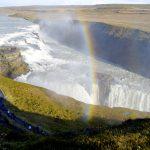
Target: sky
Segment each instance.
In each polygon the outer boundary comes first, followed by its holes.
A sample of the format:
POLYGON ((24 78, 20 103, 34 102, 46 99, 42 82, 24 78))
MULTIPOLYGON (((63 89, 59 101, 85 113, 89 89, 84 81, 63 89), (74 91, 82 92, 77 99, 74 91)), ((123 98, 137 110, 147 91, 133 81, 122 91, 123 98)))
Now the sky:
POLYGON ((124 3, 127 4, 125 3, 134 4, 150 4, 150 0, 0 0, 0 7, 9 6, 16 6, 33 5, 87 5, 104 4, 117 4, 115 3, 120 4, 124 3))

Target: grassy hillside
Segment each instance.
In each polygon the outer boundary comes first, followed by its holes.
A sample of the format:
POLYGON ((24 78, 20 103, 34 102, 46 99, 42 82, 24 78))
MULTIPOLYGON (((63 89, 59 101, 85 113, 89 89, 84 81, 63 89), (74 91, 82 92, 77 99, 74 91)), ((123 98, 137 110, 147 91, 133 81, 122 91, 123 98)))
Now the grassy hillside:
MULTIPOLYGON (((41 89, 30 85, 19 83, 18 83, 10 79, 5 78, 1 76, 0 79, 0 89, 2 89, 5 93, 7 97, 8 101, 5 103, 12 109, 15 114, 32 123, 37 125, 42 126, 46 129, 52 129, 55 127, 59 129, 59 123, 57 123, 57 121, 59 122, 59 119, 62 123, 62 128, 63 126, 63 120, 65 120, 69 123, 72 119, 72 122, 77 119, 82 115, 77 112, 76 113, 63 107, 55 102, 55 100, 56 99, 50 98, 45 94, 44 89, 41 89), (55 121, 57 119, 58 119, 56 122, 55 121)), ((64 126, 66 127, 65 123, 64 126)), ((73 122, 72 125, 73 127, 73 122)))
POLYGON ((123 123, 122 125, 110 127, 105 129, 101 131, 96 135, 88 135, 86 136, 84 135, 76 138, 77 142, 78 143, 82 144, 94 149, 98 149, 100 148, 110 150, 114 149, 114 150, 118 149, 123 150, 136 149, 143 149, 148 150, 150 147, 150 142, 149 144, 150 136, 150 120, 146 119, 144 120, 129 120, 123 123))
POLYGON ((62 131, 79 130, 84 128, 90 124, 96 126, 103 125, 109 123, 118 123, 124 120, 131 118, 132 119, 137 118, 150 117, 149 113, 144 113, 127 109, 119 108, 111 109, 111 108, 89 105, 84 104, 68 97, 57 95, 56 93, 48 91, 42 88, 37 87, 22 83, 19 83, 10 79, 0 76, 0 88, 4 91, 7 98, 6 105, 18 116, 30 123, 40 126, 45 129, 51 131, 62 131), (84 114, 90 111, 90 116, 88 117, 84 114))
POLYGON ((13 126, 8 126, 4 128, 0 126, 0 149, 11 150, 9 149, 21 150, 19 149, 26 150, 31 150, 35 149, 38 150, 59 149, 70 149, 75 150, 80 149, 93 149, 98 150, 96 149, 111 150, 129 150, 133 149, 144 150, 149 150, 150 146, 149 139, 150 141, 150 120, 146 119, 142 119, 144 120, 130 120, 126 122, 125 121, 122 125, 104 128, 99 131, 96 133, 89 133, 84 132, 80 135, 75 137, 70 136, 48 137, 43 137, 23 132, 19 132, 13 129, 13 126))

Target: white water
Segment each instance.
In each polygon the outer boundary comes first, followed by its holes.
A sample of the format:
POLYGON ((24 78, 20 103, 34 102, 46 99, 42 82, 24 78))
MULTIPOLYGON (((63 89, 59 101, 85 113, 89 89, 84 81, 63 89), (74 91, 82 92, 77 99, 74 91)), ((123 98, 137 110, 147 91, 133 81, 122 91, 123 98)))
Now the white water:
POLYGON ((69 96, 86 103, 97 104, 105 105, 111 107, 123 107, 140 110, 141 111, 146 111, 150 112, 150 80, 106 63, 102 62, 95 61, 95 66, 98 76, 96 84, 92 84, 91 75, 91 67, 89 63, 89 58, 81 53, 77 51, 66 46, 64 46, 48 37, 40 31, 39 25, 34 24, 29 22, 22 19, 14 19, 7 17, 0 17, 1 24, 0 25, 0 45, 13 45, 20 47, 22 55, 26 63, 28 63, 31 71, 27 75, 23 75, 17 78, 16 80, 47 88, 56 92, 60 94, 69 96), (92 100, 91 99, 96 92, 96 98, 92 100), (92 87, 95 87, 93 92, 92 87), (11 26, 7 27, 9 23, 11 26))

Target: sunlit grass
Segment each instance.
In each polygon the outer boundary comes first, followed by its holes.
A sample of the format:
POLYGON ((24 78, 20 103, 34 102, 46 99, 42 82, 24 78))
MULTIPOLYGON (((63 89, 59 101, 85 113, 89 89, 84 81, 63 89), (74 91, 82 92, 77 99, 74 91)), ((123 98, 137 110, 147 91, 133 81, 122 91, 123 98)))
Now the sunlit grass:
POLYGON ((112 109, 107 107, 98 106, 90 105, 85 104, 68 97, 62 96, 57 94, 38 87, 23 83, 17 82, 2 76, 0 76, 0 87, 4 92, 7 98, 6 104, 15 114, 19 116, 23 119, 33 124, 41 126, 48 130, 54 131, 69 130, 82 129, 89 124, 93 126, 97 126, 100 124, 107 124, 107 123, 111 124, 118 123, 121 121, 128 119, 134 119, 138 117, 148 117, 150 113, 144 113, 127 109, 119 108, 112 109), (85 111, 88 116, 85 117, 85 111), (128 112, 128 115, 125 115, 125 112, 128 112))
MULTIPOLYGON (((71 120, 75 120, 80 118, 81 113, 79 114, 78 112, 78 114, 62 106, 56 102, 55 103, 55 98, 54 98, 47 96, 46 92, 44 92, 44 89, 33 86, 27 84, 16 82, 10 79, 0 76, 0 87, 4 92, 7 98, 8 102, 5 103, 16 113, 16 114, 29 121, 32 123, 36 123, 40 125, 44 126, 48 129, 52 129, 53 127, 52 121, 54 123, 53 119, 65 120, 69 122, 71 120), (12 105, 16 107, 14 107, 10 106, 12 105)), ((63 127, 63 123, 62 121, 62 125, 63 127)))

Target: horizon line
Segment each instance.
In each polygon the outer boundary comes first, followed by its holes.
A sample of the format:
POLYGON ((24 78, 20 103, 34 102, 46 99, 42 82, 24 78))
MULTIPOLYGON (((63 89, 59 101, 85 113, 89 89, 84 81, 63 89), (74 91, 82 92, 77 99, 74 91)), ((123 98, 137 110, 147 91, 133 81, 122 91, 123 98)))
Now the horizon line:
POLYGON ((100 4, 86 5, 75 5, 77 4, 69 5, 62 5, 64 4, 58 5, 48 5, 44 4, 40 5, 12 5, 4 6, 0 6, 0 8, 15 7, 23 7, 36 6, 40 6, 55 7, 63 7, 68 6, 66 7, 73 6, 90 6, 105 5, 150 5, 150 3, 108 3, 110 4, 107 3, 105 4, 100 4))

